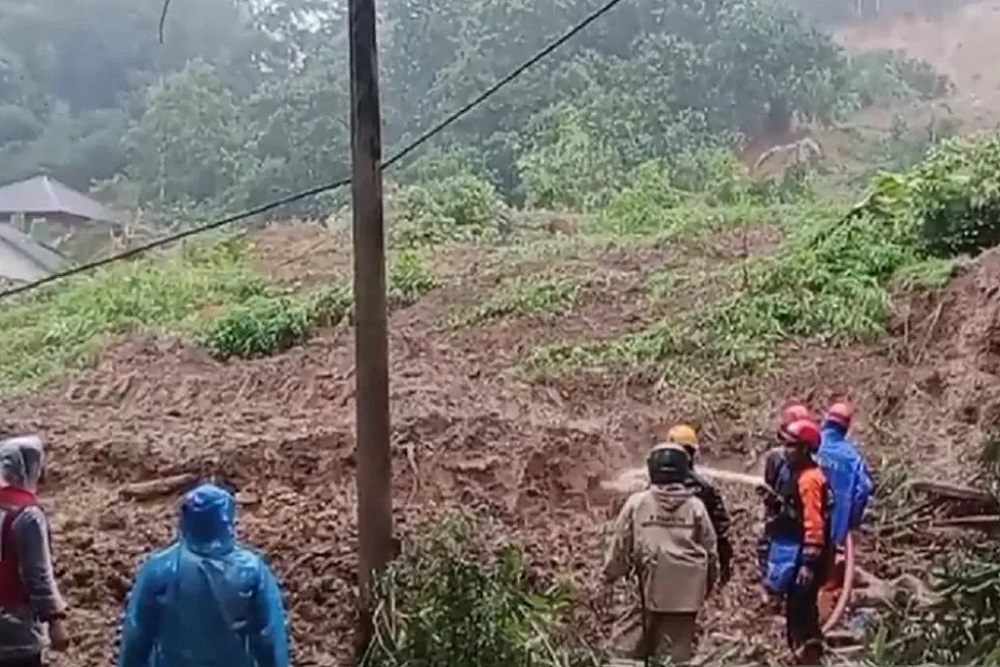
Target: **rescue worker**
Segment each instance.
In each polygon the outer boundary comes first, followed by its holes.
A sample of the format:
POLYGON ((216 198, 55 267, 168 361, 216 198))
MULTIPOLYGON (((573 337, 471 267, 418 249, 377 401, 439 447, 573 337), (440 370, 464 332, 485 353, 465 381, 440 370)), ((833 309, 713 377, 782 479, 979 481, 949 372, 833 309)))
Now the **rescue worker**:
POLYGON ((612 540, 605 560, 604 579, 609 584, 634 572, 638 579, 640 599, 616 621, 613 633, 613 648, 623 659, 643 659, 668 656, 675 664, 689 660, 693 655, 698 613, 716 585, 718 574, 718 557, 715 533, 705 505, 684 485, 690 472, 690 459, 684 449, 674 444, 663 444, 653 448, 647 458, 650 487, 629 497, 614 523, 612 540))
POLYGON ((821 427, 821 442, 817 459, 827 478, 833 498, 830 536, 837 555, 828 577, 821 588, 820 601, 821 610, 832 610, 845 576, 846 560, 844 549, 849 534, 860 529, 864 513, 874 489, 874 482, 866 462, 855 444, 847 438, 854 414, 854 408, 848 400, 837 400, 827 408, 821 427))
POLYGON ((235 535, 236 501, 230 493, 213 484, 204 484, 186 493, 180 505, 179 540, 154 554, 140 566, 128 603, 123 628, 119 667, 289 667, 289 655, 286 616, 277 580, 262 556, 237 542, 235 535))
POLYGON ((68 648, 69 638, 64 624, 66 605, 58 589, 53 570, 49 522, 37 499, 38 487, 43 478, 45 458, 41 440, 33 435, 8 439, 0 443, 0 508, 2 512, 0 542, 0 667, 41 667, 46 635, 51 649, 62 652, 68 648))
MULTIPOLYGON (((786 404, 779 413, 779 424, 769 450, 765 456, 764 479, 767 480, 776 478, 778 470, 784 465, 787 445, 790 437, 787 432, 788 426, 796 421, 812 419, 812 412, 805 404, 793 401, 786 404)), ((782 509, 780 500, 775 494, 769 484, 765 485, 757 490, 763 499, 765 525, 782 509)), ((757 544, 758 562, 762 575, 766 571, 767 553, 769 543, 766 535, 766 531, 762 530, 757 544)), ((765 598, 771 597, 765 590, 765 598)))
POLYGON ((729 534, 731 519, 723 498, 715 486, 696 472, 696 461, 699 450, 699 443, 694 427, 682 424, 674 426, 668 431, 667 442, 681 445, 690 456, 690 470, 686 482, 687 487, 702 501, 707 510, 716 534, 719 560, 719 585, 724 586, 731 579, 732 545, 729 534))
POLYGON ((842 547, 849 532, 859 529, 866 508, 874 489, 874 482, 866 462, 855 443, 846 438, 854 416, 854 409, 850 402, 845 400, 835 402, 827 408, 822 422, 821 435, 822 440, 817 459, 826 475, 834 497, 834 505, 831 517, 831 537, 835 546, 842 547))
POLYGON ((765 459, 765 477, 777 466, 781 465, 781 460, 784 456, 786 440, 782 430, 792 423, 799 420, 813 420, 812 412, 808 406, 799 402, 789 402, 779 412, 779 423, 776 436, 771 441, 770 447, 765 459))
POLYGON ((819 617, 818 601, 819 591, 829 569, 832 553, 829 531, 829 488, 825 476, 813 457, 821 442, 820 428, 811 420, 796 420, 782 429, 786 452, 783 462, 765 482, 773 491, 780 504, 780 509, 768 522, 765 529, 768 545, 765 584, 770 591, 784 597, 787 639, 796 664, 819 665, 823 651, 823 637, 819 617))

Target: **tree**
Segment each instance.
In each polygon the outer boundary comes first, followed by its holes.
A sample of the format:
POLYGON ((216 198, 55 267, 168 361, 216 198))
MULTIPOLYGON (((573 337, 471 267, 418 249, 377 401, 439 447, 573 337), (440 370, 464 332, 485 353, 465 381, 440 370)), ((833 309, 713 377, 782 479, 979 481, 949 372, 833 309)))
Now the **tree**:
MULTIPOLYGON (((346 3, 342 0, 174 0, 161 46, 157 40, 160 0, 0 0, 0 181, 23 177, 43 165, 77 188, 108 178, 140 196, 143 207, 242 207, 312 187, 349 173, 346 3)), ((616 7, 432 140, 439 155, 474 152, 477 175, 496 184, 508 199, 524 193, 550 205, 596 207, 594 184, 653 160, 670 162, 706 148, 730 147, 747 134, 784 130, 796 116, 825 122, 859 98, 850 78, 859 76, 833 42, 777 0, 631 0, 616 7), (552 190, 554 174, 577 180, 578 196, 552 190), (580 174, 586 164, 597 171, 580 174)), ((387 150, 413 139, 468 102, 602 4, 602 0, 557 0, 551 4, 522 0, 392 0, 384 7, 381 61, 387 150)), ((322 202, 304 202, 297 211, 319 211, 322 202)), ((403 169, 403 182, 422 170, 403 169)))
POLYGON ((228 191, 239 181, 246 140, 246 128, 243 114, 236 105, 232 93, 213 66, 196 60, 183 70, 149 89, 145 111, 129 130, 124 140, 128 155, 128 176, 142 184, 144 197, 162 202, 178 202, 186 199, 196 202, 203 202, 228 191))

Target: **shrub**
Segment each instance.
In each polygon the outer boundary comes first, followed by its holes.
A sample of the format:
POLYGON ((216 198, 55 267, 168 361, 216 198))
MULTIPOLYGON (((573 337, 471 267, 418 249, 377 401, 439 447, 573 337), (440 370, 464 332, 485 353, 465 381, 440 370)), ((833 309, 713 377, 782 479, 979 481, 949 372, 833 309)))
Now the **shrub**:
POLYGON ((410 246, 432 244, 450 240, 470 240, 486 235, 495 230, 497 218, 504 205, 494 185, 483 178, 468 172, 460 172, 437 179, 403 187, 392 205, 392 233, 394 242, 399 245, 410 246))
POLYGON ((423 260, 423 255, 414 248, 406 248, 397 253, 390 268, 388 292, 388 307, 393 310, 403 308, 413 304, 424 294, 438 286, 439 280, 432 270, 423 260))
POLYGON ((346 319, 350 319, 353 315, 353 291, 351 285, 339 282, 334 282, 325 288, 313 294, 309 300, 309 307, 312 317, 315 326, 324 326, 331 327, 336 326, 346 319))
POLYGON ((914 226, 922 238, 926 251, 937 256, 952 256, 963 253, 974 253, 1000 243, 1000 134, 993 133, 984 139, 954 138, 943 142, 933 149, 926 159, 908 172, 894 176, 884 176, 879 183, 877 193, 883 200, 883 215, 897 217, 914 226))
POLYGON ((688 151, 673 160, 674 167, 670 180, 673 187, 679 190, 703 195, 709 205, 730 205, 746 199, 751 185, 749 170, 739 159, 733 151, 726 149, 706 149, 695 151, 688 151))
POLYGON ((212 322, 203 333, 201 342, 214 357, 224 359, 232 357, 249 358, 271 355, 287 349, 305 340, 312 330, 315 320, 314 312, 307 302, 286 296, 270 297, 261 296, 252 298, 230 310, 212 322))
POLYGON ((663 229, 670 219, 672 210, 683 202, 683 194, 672 185, 672 171, 663 161, 651 160, 643 163, 636 169, 629 185, 617 192, 611 199, 601 216, 601 221, 609 230, 619 234, 646 233, 663 229))
POLYGON ((994 548, 992 553, 953 552, 942 565, 933 570, 931 592, 935 598, 928 604, 921 604, 910 595, 901 594, 868 638, 866 649, 872 664, 929 665, 995 665, 1000 661, 1000 629, 996 620, 1000 612, 1000 568, 994 548))
POLYGON ((527 207, 580 212, 591 212, 603 206, 617 187, 623 183, 624 169, 620 159, 613 147, 596 127, 591 126, 584 115, 573 109, 561 109, 553 113, 555 120, 552 126, 540 132, 531 149, 516 161, 527 207))
POLYGON ((557 586, 540 583, 527 571, 520 548, 506 542, 490 547, 473 537, 494 533, 475 526, 471 519, 460 517, 449 520, 441 531, 419 542, 390 565, 386 573, 376 582, 375 636, 360 664, 364 667, 400 667, 404 665, 448 665, 454 667, 562 667, 600 664, 594 655, 573 655, 559 639, 560 622, 568 611, 570 601, 566 591, 557 586))

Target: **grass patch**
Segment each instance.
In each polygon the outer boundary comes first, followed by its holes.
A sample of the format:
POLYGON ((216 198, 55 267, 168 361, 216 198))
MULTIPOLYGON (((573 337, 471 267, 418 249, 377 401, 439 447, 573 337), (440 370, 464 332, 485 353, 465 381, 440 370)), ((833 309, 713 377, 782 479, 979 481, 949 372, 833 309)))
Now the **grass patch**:
POLYGON ((98 272, 91 277, 72 280, 40 290, 0 305, 0 388, 2 392, 30 389, 63 372, 87 365, 100 344, 109 336, 122 334, 142 328, 194 331, 223 304, 240 303, 272 294, 276 288, 252 270, 242 241, 230 240, 208 246, 190 246, 164 260, 119 264, 98 272))
POLYGON ((503 282, 491 298, 485 302, 472 308, 461 311, 449 317, 448 326, 452 328, 461 328, 471 326, 511 315, 532 316, 552 316, 569 314, 579 301, 588 285, 572 276, 534 277, 523 277, 519 276, 503 282))
MULTIPOLYGON (((85 278, 64 282, 0 304, 0 394, 31 390, 66 372, 87 367, 109 337, 140 330, 171 331, 191 335, 216 358, 265 356, 304 342, 319 326, 333 326, 350 317, 354 305, 350 286, 339 282, 307 295, 295 295, 272 283, 254 270, 246 241, 237 238, 187 247, 163 259, 114 265, 85 278)), ((395 257, 389 273, 389 304, 394 309, 408 306, 437 284, 437 279, 416 251, 403 251, 395 257)))
MULTIPOLYGON (((307 341, 316 330, 324 326, 335 326, 353 315, 353 290, 347 283, 334 282, 322 290, 298 297, 281 294, 263 295, 234 305, 220 316, 207 324, 200 333, 200 342, 215 357, 220 359, 261 357, 275 354, 307 341)), ((387 305, 390 310, 397 310, 413 304, 424 294, 438 285, 438 278, 424 262, 422 254, 414 249, 405 249, 394 256, 389 270, 387 290, 387 305)))
POLYGON ((883 334, 891 309, 886 287, 901 271, 917 266, 929 267, 907 229, 891 218, 879 219, 864 213, 832 220, 824 216, 798 231, 789 245, 775 256, 757 259, 746 273, 746 290, 739 291, 732 279, 734 295, 679 317, 658 322, 645 330, 605 342, 557 345, 538 350, 525 362, 530 375, 541 377, 579 372, 665 375, 681 358, 726 375, 758 369, 771 358, 778 344, 793 338, 814 338, 835 346, 872 340, 883 334))
POLYGON ((334 283, 303 298, 281 294, 261 295, 233 304, 222 314, 204 324, 198 334, 199 343, 215 358, 224 360, 234 357, 246 359, 273 355, 305 342, 321 326, 335 326, 349 316, 353 308, 353 299, 350 287, 342 283, 334 283))
POLYGON ((901 289, 905 291, 913 289, 929 289, 934 290, 943 288, 949 284, 958 259, 929 258, 910 265, 903 266, 893 277, 893 288, 901 289))
POLYGON ((556 378, 581 372, 597 374, 608 373, 618 373, 626 369, 637 373, 644 369, 652 370, 653 363, 670 361, 679 351, 679 341, 675 339, 673 329, 662 322, 644 331, 629 334, 610 341, 548 345, 539 348, 526 360, 521 369, 525 378, 534 380, 556 378))
POLYGON ((677 289, 688 283, 688 279, 686 275, 674 269, 668 269, 653 273, 645 282, 645 287, 653 301, 660 301, 676 293, 677 289))

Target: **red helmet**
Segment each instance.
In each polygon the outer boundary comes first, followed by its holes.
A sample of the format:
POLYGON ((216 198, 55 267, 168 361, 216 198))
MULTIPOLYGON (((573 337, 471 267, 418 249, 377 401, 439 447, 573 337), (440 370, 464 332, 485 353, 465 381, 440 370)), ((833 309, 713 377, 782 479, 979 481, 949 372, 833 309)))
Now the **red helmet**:
POLYGON ((782 429, 783 433, 790 444, 800 445, 805 447, 809 452, 813 452, 819 448, 821 441, 821 435, 820 430, 816 423, 809 419, 801 419, 793 422, 782 429))
POLYGON ((825 419, 838 424, 846 428, 850 428, 854 413, 854 408, 848 401, 837 401, 828 407, 825 415, 825 419))
POLYGON ((792 423, 799 420, 808 420, 812 419, 811 410, 803 403, 794 402, 788 404, 782 408, 779 418, 779 427, 783 428, 792 423))

